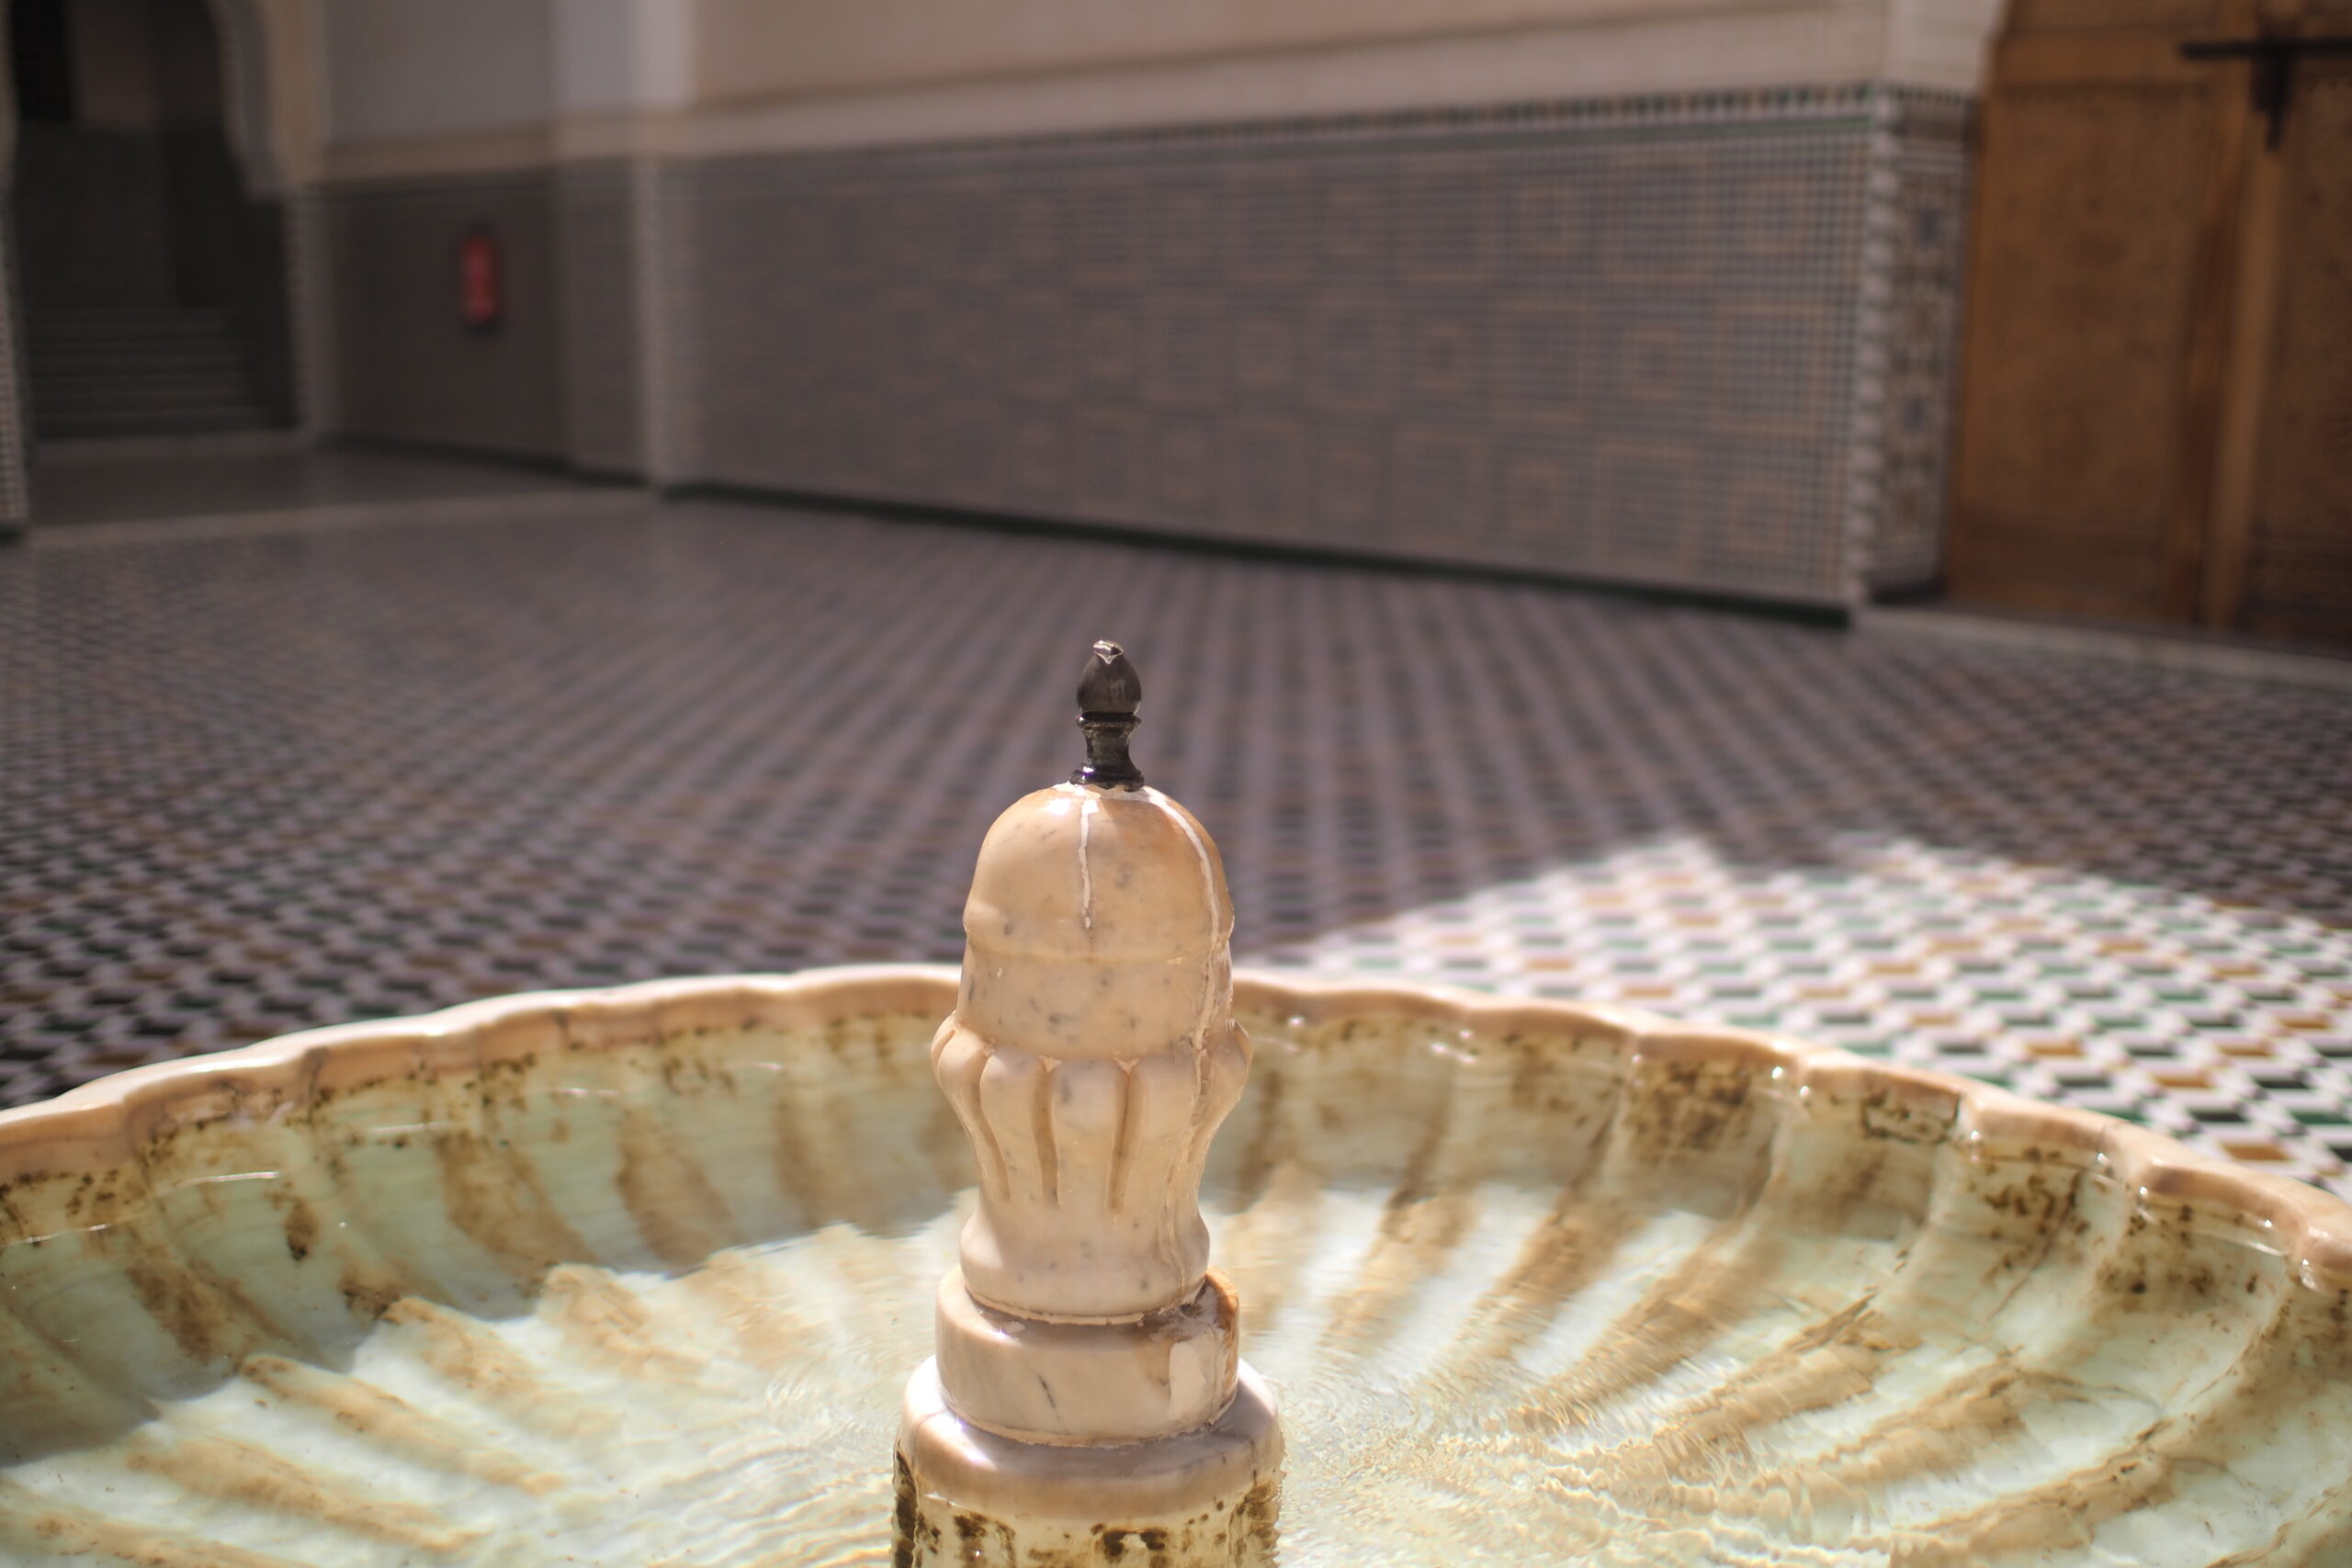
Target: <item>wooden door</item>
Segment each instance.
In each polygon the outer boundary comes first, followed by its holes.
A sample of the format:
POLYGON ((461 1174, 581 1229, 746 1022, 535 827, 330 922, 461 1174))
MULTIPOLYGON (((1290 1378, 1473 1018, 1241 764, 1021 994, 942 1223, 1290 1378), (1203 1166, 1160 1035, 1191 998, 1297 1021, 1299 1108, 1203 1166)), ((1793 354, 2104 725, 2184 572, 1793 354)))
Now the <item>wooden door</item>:
MULTIPOLYGON (((2223 492, 2216 510, 2216 568, 2208 579, 2208 622, 2290 640, 2352 640, 2352 55, 2299 60, 2292 77, 2278 152, 2263 170, 2271 190, 2256 192, 2276 209, 2268 243, 2254 247, 2254 265, 2276 269, 2267 286, 2250 289, 2263 313, 2261 351, 2246 355, 2247 407, 2236 419, 2248 431, 2249 474, 2237 476, 2240 493, 2223 492)), ((2334 7, 2332 34, 2352 34, 2352 3, 2334 7)))
POLYGON ((2298 56, 2276 145, 2255 99, 2255 62, 2184 58, 2184 43, 2352 31, 2348 0, 2017 0, 1996 53, 1983 118, 1948 573, 1956 601, 2089 618, 2218 626, 2298 639, 2352 637, 2352 313, 2346 267, 2352 264, 2352 59, 2298 56))

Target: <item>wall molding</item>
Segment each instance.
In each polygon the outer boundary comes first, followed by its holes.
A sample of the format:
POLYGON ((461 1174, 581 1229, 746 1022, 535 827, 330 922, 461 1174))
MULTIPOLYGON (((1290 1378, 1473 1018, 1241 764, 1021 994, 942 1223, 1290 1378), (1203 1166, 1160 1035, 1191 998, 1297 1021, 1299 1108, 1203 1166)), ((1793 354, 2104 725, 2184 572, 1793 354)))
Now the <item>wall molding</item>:
POLYGON ((1296 127, 1328 120, 1515 112, 1531 104, 1692 99, 1780 92, 1787 83, 1861 82, 1965 96, 1981 79, 1981 50, 1962 46, 1969 28, 1930 44, 1893 0, 1751 0, 1747 3, 1622 8, 1587 17, 1335 42, 1308 41, 1245 52, 1074 62, 958 77, 820 81, 764 93, 634 107, 602 105, 461 131, 334 141, 325 150, 325 177, 336 182, 516 167, 575 158, 693 159, 752 154, 1159 132, 1215 125, 1296 127))
POLYGON ((1485 105, 1419 107, 1335 114, 1208 119, 1178 123, 901 141, 850 146, 799 146, 696 151, 689 139, 674 134, 679 117, 587 116, 549 131, 529 126, 410 139, 331 151, 324 183, 342 190, 546 173, 566 165, 619 161, 695 164, 767 158, 904 160, 1055 151, 1125 152, 1149 148, 1518 135, 1557 135, 1565 131, 1618 132, 1646 128, 1675 131, 1771 122, 1868 121, 1883 103, 1895 105, 1908 130, 1961 132, 1975 100, 1960 91, 1860 78, 1840 82, 1535 99, 1485 105))

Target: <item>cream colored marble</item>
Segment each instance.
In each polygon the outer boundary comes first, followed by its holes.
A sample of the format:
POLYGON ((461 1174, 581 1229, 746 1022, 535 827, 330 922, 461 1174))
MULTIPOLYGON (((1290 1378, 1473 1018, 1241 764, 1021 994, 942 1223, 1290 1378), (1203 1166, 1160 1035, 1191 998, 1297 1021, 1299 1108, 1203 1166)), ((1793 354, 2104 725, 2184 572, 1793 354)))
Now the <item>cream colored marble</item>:
POLYGON ((1155 789, 1073 783, 1034 793, 1004 811, 983 841, 966 912, 967 945, 956 1008, 933 1042, 934 1074, 973 1145, 979 1200, 936 1306, 936 1355, 910 1382, 901 1439, 900 1546, 918 1562, 965 1561, 958 1538, 923 1520, 982 1518, 1011 1561, 1120 1528, 1149 1529, 1170 1565, 1240 1562, 1272 1529, 1280 1434, 1271 1394, 1242 1390, 1238 1307, 1229 1285, 1207 1275, 1208 1236, 1197 1197, 1212 1136, 1240 1097, 1250 1063, 1249 1036, 1232 1021, 1229 898, 1216 846, 1188 811, 1155 789))
POLYGON ((1250 1066, 1249 1039, 1231 1021, 1229 940, 1233 915, 1215 845, 1185 809, 1158 792, 1065 784, 1027 796, 1002 814, 983 842, 966 913, 967 948, 957 1007, 933 1046, 938 1080, 974 1144, 981 1208, 964 1238, 963 1276, 978 1298, 1010 1313, 1067 1320, 1128 1318, 1176 1305, 1199 1289, 1208 1257, 1196 1194, 1211 1135, 1238 1098, 1250 1066))
POLYGON ((1193 1431, 1216 1421, 1234 1396, 1238 1369, 1237 1303, 1230 1286, 1212 1276, 1190 1300, 1126 1325, 1067 1324, 1020 1317, 982 1305, 971 1296, 957 1270, 942 1280, 935 1317, 940 1381, 957 1388, 964 1410, 997 1433, 1039 1444, 1139 1442, 1193 1431))
POLYGON ((1047 1563, 1064 1542, 1100 1540, 1108 1530, 1169 1538, 1153 1561, 1164 1568, 1271 1564, 1283 1445, 1271 1387, 1248 1368, 1216 1421, 1205 1427, 1153 1442, 1059 1449, 1042 1465, 1034 1448, 965 1422, 945 1400, 934 1363, 926 1362, 909 1382, 901 1415, 900 1540, 912 1548, 916 1562, 996 1562, 998 1556, 971 1554, 971 1539, 998 1543, 1005 1568, 1030 1568, 1033 1552, 1047 1563), (910 1504, 922 1521, 966 1521, 962 1529, 907 1528, 903 1510, 910 1504))

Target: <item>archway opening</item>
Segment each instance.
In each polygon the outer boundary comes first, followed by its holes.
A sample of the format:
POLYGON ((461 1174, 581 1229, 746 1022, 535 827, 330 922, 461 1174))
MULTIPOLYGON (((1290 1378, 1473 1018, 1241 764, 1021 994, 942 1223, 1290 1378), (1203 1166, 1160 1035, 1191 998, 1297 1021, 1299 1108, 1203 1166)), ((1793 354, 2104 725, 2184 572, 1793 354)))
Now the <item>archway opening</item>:
POLYGON ((205 0, 12 0, 8 36, 19 120, 11 209, 25 320, 33 433, 37 440, 183 435, 288 425, 294 418, 285 232, 281 203, 250 195, 227 133, 221 33, 205 0))

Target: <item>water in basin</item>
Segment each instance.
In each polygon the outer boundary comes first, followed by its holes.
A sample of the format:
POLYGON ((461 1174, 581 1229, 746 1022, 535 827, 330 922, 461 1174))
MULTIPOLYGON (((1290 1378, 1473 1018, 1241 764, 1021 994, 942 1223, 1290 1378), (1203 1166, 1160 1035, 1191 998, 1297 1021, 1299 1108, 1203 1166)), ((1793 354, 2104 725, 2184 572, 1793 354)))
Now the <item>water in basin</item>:
MULTIPOLYGON (((2352 1426, 2343 1332, 2258 1218, 2214 1205, 2156 1203, 2097 1149, 2009 1145, 1923 1094, 1839 1097, 1759 1051, 1644 1055, 1614 1025, 1556 1008, 1476 1024, 1406 998, 1357 999, 1308 1019, 1280 987, 1251 984, 1238 999, 1259 1048, 1250 1092, 1220 1135, 1204 1192, 1217 1258, 1246 1303, 1247 1357, 1279 1386, 1289 1444, 1280 1534, 1284 1562, 1898 1563, 2341 1562, 2352 1426)), ((6 1245, 0 1559, 29 1564, 749 1564, 888 1562, 891 1447, 900 1386, 931 1348, 933 1295, 970 1205, 967 1150, 931 1078, 926 1047, 954 982, 937 972, 839 988, 820 1005, 776 983, 704 982, 636 1009, 510 1010, 356 1064, 250 1073, 148 1124, 112 1183, 20 1179, 5 1190, 6 1245)))

